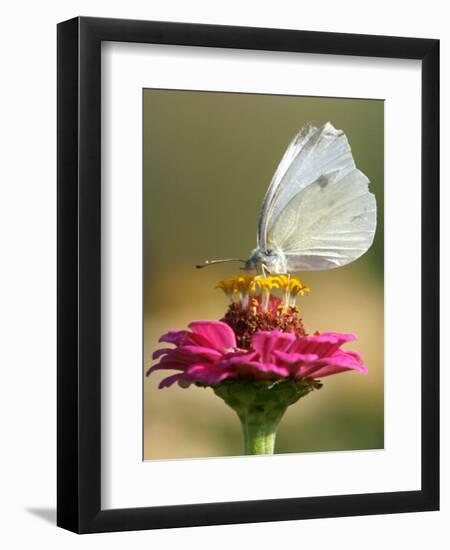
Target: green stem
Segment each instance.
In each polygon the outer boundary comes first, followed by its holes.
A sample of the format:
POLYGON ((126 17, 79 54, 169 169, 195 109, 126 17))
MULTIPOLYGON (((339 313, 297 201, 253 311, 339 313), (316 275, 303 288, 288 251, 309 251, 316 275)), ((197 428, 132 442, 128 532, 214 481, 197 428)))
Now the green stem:
POLYGON ((250 421, 248 417, 240 417, 241 424, 244 438, 244 451, 246 455, 270 455, 274 453, 276 434, 279 422, 262 421, 259 423, 250 421))
POLYGON ((237 414, 240 420, 244 437, 244 450, 246 455, 269 455, 274 453, 276 434, 279 424, 288 406, 294 403, 301 397, 309 393, 313 388, 311 383, 288 378, 276 381, 264 380, 249 380, 227 381, 213 388, 215 393, 225 401, 237 414))

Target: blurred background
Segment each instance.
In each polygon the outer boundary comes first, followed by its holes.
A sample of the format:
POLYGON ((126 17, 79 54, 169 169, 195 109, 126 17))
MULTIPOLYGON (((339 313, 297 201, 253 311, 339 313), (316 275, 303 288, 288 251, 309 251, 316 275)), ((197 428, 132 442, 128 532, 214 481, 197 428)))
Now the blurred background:
MULTIPOLYGON (((311 288, 311 293, 298 301, 307 332, 332 331, 355 333, 359 340, 345 347, 361 352, 369 369, 368 375, 350 372, 323 379, 324 386, 289 408, 278 430, 276 453, 376 449, 384 447, 384 396, 383 373, 384 342, 383 247, 383 196, 384 104, 382 100, 371 100, 186 91, 145 90, 143 131, 144 185, 144 368, 150 367, 152 352, 159 347, 158 338, 170 329, 184 328, 192 320, 222 318, 228 304, 221 290, 214 289, 217 281, 238 273, 238 264, 227 264, 196 270, 194 266, 206 259, 233 257, 247 258, 256 244, 257 219, 264 195, 279 161, 293 136, 307 121, 321 125, 328 121, 346 133, 357 167, 369 177, 371 190, 378 198, 378 226, 374 245, 363 257, 346 267, 323 272, 305 272, 297 275, 311 288)), ((156 372, 143 380, 144 410, 144 460, 241 455, 242 439, 238 417, 208 388, 181 389, 177 385, 159 391, 157 383, 168 374, 156 372)))

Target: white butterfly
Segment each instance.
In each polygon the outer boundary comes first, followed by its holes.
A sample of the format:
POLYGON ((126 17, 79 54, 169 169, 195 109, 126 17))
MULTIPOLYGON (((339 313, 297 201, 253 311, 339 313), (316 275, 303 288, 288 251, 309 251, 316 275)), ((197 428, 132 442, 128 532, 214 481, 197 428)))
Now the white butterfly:
MULTIPOLYGON (((376 226, 376 200, 368 188, 369 179, 356 168, 348 141, 344 133, 336 129, 328 122, 321 129, 309 124, 297 134, 287 149, 273 177, 264 199, 259 218, 257 237, 257 246, 245 262, 245 269, 276 274, 300 271, 332 269, 346 265, 357 259, 369 249, 373 242, 376 226)), ((201 267, 232 259, 207 261, 201 267)))

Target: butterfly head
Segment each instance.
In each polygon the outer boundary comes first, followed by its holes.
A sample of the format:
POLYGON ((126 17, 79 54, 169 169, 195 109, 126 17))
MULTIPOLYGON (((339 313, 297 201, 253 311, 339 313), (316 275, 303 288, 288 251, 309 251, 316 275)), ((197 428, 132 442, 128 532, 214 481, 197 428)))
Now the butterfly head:
POLYGON ((287 274, 287 261, 282 251, 276 248, 262 249, 258 247, 252 251, 250 258, 245 263, 244 269, 251 271, 255 271, 259 273, 263 273, 267 271, 272 274, 287 274))

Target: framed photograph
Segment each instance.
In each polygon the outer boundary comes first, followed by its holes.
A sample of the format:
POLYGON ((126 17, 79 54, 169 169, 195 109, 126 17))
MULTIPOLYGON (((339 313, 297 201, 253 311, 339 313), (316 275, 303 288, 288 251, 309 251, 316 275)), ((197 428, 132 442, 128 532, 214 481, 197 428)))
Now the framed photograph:
POLYGON ((437 510, 439 499, 439 40, 81 17, 58 24, 58 526, 81 533, 437 510))

